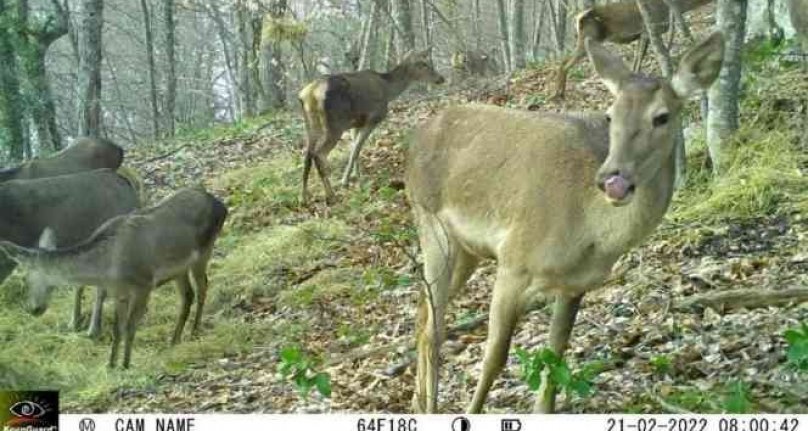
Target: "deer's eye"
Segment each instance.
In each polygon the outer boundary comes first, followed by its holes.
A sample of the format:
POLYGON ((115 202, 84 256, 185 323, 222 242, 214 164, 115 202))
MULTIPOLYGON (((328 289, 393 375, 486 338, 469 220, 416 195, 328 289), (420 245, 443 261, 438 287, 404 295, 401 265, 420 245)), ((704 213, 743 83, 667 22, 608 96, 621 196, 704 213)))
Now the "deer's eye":
POLYGON ((612 119, 611 116, 612 115, 606 114, 605 116, 606 122, 610 124, 612 119))
POLYGON ((656 116, 653 119, 653 126, 655 127, 659 127, 664 125, 668 123, 669 119, 669 115, 668 113, 664 113, 656 116))

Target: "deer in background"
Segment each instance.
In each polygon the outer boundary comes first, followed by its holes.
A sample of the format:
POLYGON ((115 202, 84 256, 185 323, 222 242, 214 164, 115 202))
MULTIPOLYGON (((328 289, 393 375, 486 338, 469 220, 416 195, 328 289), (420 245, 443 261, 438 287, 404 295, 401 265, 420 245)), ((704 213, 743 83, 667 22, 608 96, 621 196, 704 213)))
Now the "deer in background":
POLYGON ((787 4, 791 22, 795 30, 797 40, 800 41, 801 47, 803 51, 803 55, 808 54, 808 0, 787 0, 787 4))
MULTIPOLYGON (((576 18, 577 40, 575 50, 560 66, 557 74, 556 89, 552 99, 563 99, 565 95, 567 77, 570 69, 586 56, 585 41, 588 38, 598 42, 610 42, 618 44, 628 44, 642 37, 646 31, 643 18, 634 0, 628 0, 621 2, 594 6, 578 14, 576 18)), ((652 22, 658 25, 659 33, 668 32, 670 10, 665 1, 675 1, 682 13, 698 8, 714 0, 646 0, 647 6, 652 22)), ((638 68, 647 40, 644 40, 638 48, 634 66, 635 72, 638 68)))
POLYGON ((354 169, 358 177, 358 157, 363 145, 371 133, 387 115, 389 103, 416 81, 439 84, 445 81, 434 69, 429 61, 429 50, 408 54, 401 63, 385 74, 369 70, 325 76, 306 85, 299 93, 299 99, 304 113, 307 135, 307 144, 305 149, 301 200, 305 206, 308 202, 308 178, 313 163, 325 188, 327 201, 332 202, 335 196, 329 180, 330 169, 327 162, 327 157, 346 130, 352 129, 354 142, 342 180, 342 185, 347 185, 354 169))
POLYGON ((42 234, 39 248, 28 248, 6 241, 0 242, 0 249, 27 269, 30 291, 31 312, 37 316, 46 310, 51 292, 55 286, 62 284, 94 285, 107 289, 116 301, 115 325, 109 366, 114 367, 117 363, 120 341, 124 341, 123 367, 128 368, 131 362, 131 351, 137 325, 145 313, 152 290, 170 280, 175 280, 181 297, 181 306, 172 340, 174 344, 179 342, 194 299, 191 277, 196 288, 197 303, 193 326, 194 334, 198 331, 208 285, 206 271, 214 243, 221 230, 227 214, 225 205, 204 190, 190 188, 179 191, 155 207, 116 217, 106 222, 85 241, 72 247, 53 249, 52 230, 48 227, 42 234))
POLYGON ((115 170, 121 166, 124 154, 123 150, 117 145, 105 139, 97 138, 80 138, 71 145, 58 152, 43 158, 33 160, 16 167, 0 170, 0 181, 5 181, 17 179, 35 179, 75 173, 79 172, 106 168, 115 170))
MULTIPOLYGON (((489 106, 451 107, 421 127, 408 155, 407 190, 415 213, 424 260, 425 286, 421 293, 417 323, 417 369, 414 409, 433 414, 437 408, 440 349, 445 336, 445 313, 450 298, 461 290, 481 259, 496 258, 497 266, 482 373, 468 411, 480 413, 492 383, 505 364, 513 332, 527 305, 539 294, 557 297, 548 340, 551 348, 560 355, 565 351, 583 295, 603 284, 617 258, 644 240, 657 226, 667 210, 674 188, 674 135, 684 103, 693 93, 707 89, 718 76, 723 57, 724 43, 722 35, 715 34, 685 54, 672 83, 631 72, 622 60, 593 39, 584 45, 597 73, 615 99, 606 114, 564 114, 524 112, 489 106)), ((548 413, 554 410, 555 390, 545 375, 535 410, 548 413)))
MULTIPOLYGON (((0 240, 6 240, 27 247, 35 247, 41 233, 48 227, 51 231, 51 239, 63 247, 71 246, 85 240, 103 223, 116 216, 129 213, 137 209, 140 203, 135 180, 108 169, 101 169, 86 172, 32 180, 13 180, 0 183, 0 240)), ((92 339, 100 333, 102 305, 104 300, 104 291, 98 288, 88 334, 92 339)), ((72 322, 73 329, 79 331, 81 324, 82 287, 77 287, 72 322)), ((0 252, 0 284, 14 270, 16 263, 0 252)), ((65 166, 55 166, 58 171, 65 166)))

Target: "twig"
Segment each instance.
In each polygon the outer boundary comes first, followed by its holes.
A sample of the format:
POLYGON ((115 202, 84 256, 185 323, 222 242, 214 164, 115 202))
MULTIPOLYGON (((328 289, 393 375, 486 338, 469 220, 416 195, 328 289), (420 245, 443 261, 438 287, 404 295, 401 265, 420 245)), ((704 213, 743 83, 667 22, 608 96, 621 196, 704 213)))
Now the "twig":
POLYGON ((695 413, 671 403, 665 400, 659 395, 650 389, 646 391, 646 394, 654 400, 658 404, 668 413, 679 414, 693 414, 695 413))
POLYGON ((694 308, 713 308, 717 310, 740 308, 754 308, 785 304, 791 302, 803 302, 808 301, 808 288, 788 288, 790 289, 776 290, 742 289, 736 290, 724 291, 693 296, 682 301, 674 305, 674 309, 678 311, 689 311, 694 308))
POLYGON ((186 143, 179 146, 165 153, 151 158, 144 161, 140 162, 140 165, 144 165, 147 164, 170 157, 182 150, 190 145, 190 143, 186 143))

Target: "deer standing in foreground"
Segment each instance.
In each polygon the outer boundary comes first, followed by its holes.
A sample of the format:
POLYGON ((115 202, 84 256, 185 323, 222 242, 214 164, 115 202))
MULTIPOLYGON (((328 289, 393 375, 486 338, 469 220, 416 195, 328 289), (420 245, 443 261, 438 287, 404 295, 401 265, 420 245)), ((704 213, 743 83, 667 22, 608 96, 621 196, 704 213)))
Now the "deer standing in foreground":
POLYGON ((124 340, 123 368, 130 366, 132 345, 137 325, 145 313, 151 290, 171 280, 175 280, 181 299, 180 310, 172 340, 173 345, 179 342, 194 299, 191 277, 196 288, 197 304, 193 325, 193 333, 198 331, 208 286, 206 271, 214 243, 221 230, 228 211, 220 201, 203 190, 190 188, 181 190, 154 207, 114 218, 106 222, 87 240, 73 247, 51 250, 50 229, 43 231, 40 248, 26 248, 7 241, 0 242, 0 248, 28 270, 32 314, 41 314, 46 310, 53 287, 60 284, 78 284, 95 285, 107 289, 116 301, 115 326, 109 366, 114 367, 117 363, 120 341, 124 340))
MULTIPOLYGON (((561 99, 565 97, 566 81, 570 69, 586 56, 584 41, 588 38, 598 42, 610 42, 618 44, 628 44, 642 37, 646 30, 643 18, 634 0, 628 0, 621 2, 594 6, 578 14, 576 18, 577 40, 575 50, 560 66, 557 74, 556 89, 553 99, 561 99)), ((666 33, 669 29, 669 18, 670 11, 664 0, 648 0, 647 6, 652 22, 658 25, 659 33, 666 33)), ((676 2, 682 13, 698 8, 714 0, 671 0, 676 2)), ((635 58, 634 70, 638 70, 641 53, 647 45, 647 41, 643 41, 638 49, 635 58)))
POLYGON ((122 149, 117 145, 105 139, 97 138, 80 138, 66 148, 47 157, 33 160, 16 167, 0 170, 0 181, 44 178, 106 168, 115 170, 121 166, 124 154, 122 149))
MULTIPOLYGON (((560 114, 525 112, 486 106, 453 107, 443 111, 420 129, 408 156, 407 189, 415 213, 424 260, 424 276, 427 284, 421 294, 417 323, 417 377, 413 403, 416 411, 434 413, 437 408, 440 349, 445 336, 445 312, 450 298, 461 290, 481 259, 494 258, 498 264, 493 292, 482 372, 468 412, 480 413, 492 383, 505 364, 513 332, 526 307, 536 295, 555 295, 556 301, 548 342, 554 351, 563 356, 584 293, 601 286, 618 258, 649 235, 663 219, 673 193, 675 132, 683 104, 695 92, 707 89, 717 77, 723 60, 724 40, 718 32, 685 54, 672 83, 630 71, 621 59, 591 39, 585 45, 597 73, 616 98, 606 114, 560 114)), ((535 408, 541 413, 554 410, 555 390, 546 377, 535 408)))
POLYGON ((440 84, 446 80, 435 71, 429 60, 429 50, 408 54, 401 63, 385 74, 369 70, 325 76, 308 84, 300 91, 299 96, 305 118, 307 141, 304 157, 302 192, 302 204, 308 204, 308 178, 313 163, 325 188, 327 201, 334 201, 334 193, 329 180, 330 169, 327 162, 327 157, 346 130, 352 129, 354 142, 342 180, 342 185, 347 185, 354 169, 358 177, 358 157, 364 143, 375 128, 387 116, 389 103, 416 81, 440 84))
MULTIPOLYGON (((134 180, 107 169, 99 169, 91 171, 32 180, 13 180, 0 183, 0 239, 27 247, 35 247, 41 233, 48 227, 51 231, 52 239, 62 247, 72 246, 86 240, 102 224, 113 217, 132 212, 141 205, 134 180)), ((88 334, 92 338, 99 336, 104 295, 103 289, 98 289, 88 334)), ((82 287, 77 287, 72 322, 73 329, 79 331, 81 324, 81 313, 82 287)), ((0 252, 0 284, 14 270, 16 263, 0 252)))

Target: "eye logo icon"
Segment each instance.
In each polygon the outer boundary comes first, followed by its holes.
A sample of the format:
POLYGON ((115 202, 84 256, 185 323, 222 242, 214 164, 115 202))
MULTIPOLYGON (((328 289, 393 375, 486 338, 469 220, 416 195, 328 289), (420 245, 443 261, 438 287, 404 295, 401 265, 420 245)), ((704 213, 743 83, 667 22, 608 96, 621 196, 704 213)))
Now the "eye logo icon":
POLYGON ((16 403, 9 408, 9 411, 18 418, 25 421, 35 421, 45 415, 47 410, 38 403, 31 401, 22 401, 16 403))
POLYGON ((95 431, 96 424, 95 423, 93 419, 87 418, 85 418, 80 421, 79 426, 79 431, 95 431))

